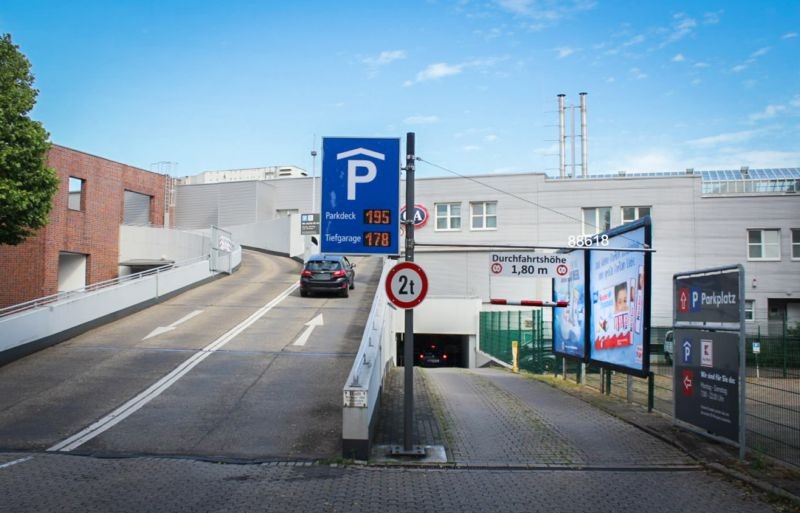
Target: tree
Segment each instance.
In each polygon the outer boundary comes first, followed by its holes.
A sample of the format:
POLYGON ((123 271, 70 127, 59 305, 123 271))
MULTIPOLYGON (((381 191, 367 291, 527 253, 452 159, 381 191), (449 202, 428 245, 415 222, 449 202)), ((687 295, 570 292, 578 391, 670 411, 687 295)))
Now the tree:
POLYGON ((50 146, 49 135, 40 122, 31 120, 28 114, 35 105, 38 92, 33 86, 34 78, 30 71, 30 62, 13 43, 9 34, 4 34, 0 39, 0 244, 15 245, 19 244, 48 222, 48 214, 52 205, 52 199, 58 188, 59 180, 55 171, 46 166, 46 156, 50 146))

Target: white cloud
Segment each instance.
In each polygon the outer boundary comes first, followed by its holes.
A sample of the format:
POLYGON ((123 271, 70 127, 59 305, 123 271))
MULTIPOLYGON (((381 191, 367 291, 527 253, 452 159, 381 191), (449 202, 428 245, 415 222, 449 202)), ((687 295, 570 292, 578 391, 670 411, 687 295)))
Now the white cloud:
POLYGON ((691 81, 691 85, 692 85, 696 86, 701 84, 702 83, 702 79, 696 78, 691 81))
POLYGON ((495 134, 489 134, 485 136, 484 139, 487 142, 494 142, 498 140, 498 136, 495 134))
POLYGON ((795 95, 790 102, 789 102, 791 106, 796 108, 800 108, 800 95, 795 95))
POLYGON ((477 145, 466 145, 462 147, 463 152, 464 151, 469 152, 480 151, 481 147, 477 145))
POLYGON ((684 38, 693 32, 697 25, 696 20, 688 16, 684 13, 678 13, 673 16, 673 23, 666 38, 659 46, 660 49, 672 43, 674 43, 684 38))
POLYGON ((377 56, 364 58, 362 62, 370 66, 374 66, 375 67, 389 64, 394 61, 408 58, 405 50, 392 50, 390 51, 383 51, 377 56))
POLYGON ((725 133, 720 134, 687 141, 686 144, 695 148, 710 148, 728 144, 736 144, 748 141, 761 134, 766 130, 763 129, 759 129, 755 130, 750 130, 725 133))
POLYGON ((702 69, 703 68, 708 68, 709 66, 710 65, 704 62, 698 62, 693 65, 694 68, 702 69))
POLYGON ((677 53, 672 59, 671 58, 672 62, 681 62, 685 61, 685 57, 681 53, 677 53))
POLYGON ((640 80, 648 78, 648 75, 637 67, 635 67, 630 69, 631 74, 635 79, 640 80))
POLYGON ((781 36, 781 39, 785 40, 794 38, 798 37, 798 33, 796 32, 789 32, 781 36))
POLYGON ((718 24, 720 21, 720 17, 724 11, 720 10, 720 11, 704 13, 703 19, 703 23, 707 25, 718 24))
POLYGON ((457 64, 440 63, 436 63, 429 65, 424 69, 417 73, 415 79, 404 82, 404 86, 408 87, 418 83, 433 80, 437 80, 442 78, 459 74, 468 68, 485 68, 493 65, 499 60, 503 59, 490 58, 488 59, 478 59, 457 64))
POLYGON ((787 107, 785 105, 777 104, 769 104, 761 112, 754 113, 749 116, 750 121, 759 121, 773 118, 782 112, 786 111, 787 107))
POLYGON ((547 23, 552 23, 578 12, 590 10, 594 8, 596 2, 592 0, 573 0, 569 1, 547 0, 496 0, 496 4, 502 9, 515 15, 539 21, 534 26, 537 30, 541 29, 540 25, 547 23))
POLYGON ((403 120, 404 124, 413 125, 433 124, 438 122, 439 118, 434 115, 416 115, 407 117, 403 120))
POLYGON ((747 65, 745 64, 740 64, 735 66, 730 70, 736 73, 738 73, 747 69, 747 65))
POLYGON ((572 48, 568 47, 560 47, 555 49, 555 50, 558 54, 558 58, 564 58, 569 56, 576 52, 576 50, 572 48))
POLYGON ((767 54, 769 52, 770 48, 771 47, 762 47, 751 54, 751 58, 755 58, 760 57, 767 54))
POLYGON ((616 77, 609 77, 607 78, 606 79, 606 83, 614 83, 616 79, 614 78, 616 77))

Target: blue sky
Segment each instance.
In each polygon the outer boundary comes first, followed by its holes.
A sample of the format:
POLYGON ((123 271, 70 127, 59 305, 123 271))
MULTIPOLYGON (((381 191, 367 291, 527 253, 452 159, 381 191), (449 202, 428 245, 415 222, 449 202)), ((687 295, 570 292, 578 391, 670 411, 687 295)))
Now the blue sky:
MULTIPOLYGON (((589 172, 646 171, 800 166, 800 3, 796 1, 708 1, 700 2, 467 0, 227 2, 75 1, 5 0, 0 8, 0 32, 8 32, 31 61, 40 95, 33 117, 43 122, 56 143, 147 169, 156 161, 177 161, 176 175, 194 174, 205 170, 292 164, 311 170, 310 150, 321 136, 403 137, 409 130, 417 133, 417 155, 463 174, 534 171, 557 174, 557 93, 566 93, 568 103, 578 104, 578 92, 588 92, 589 172)), ((419 176, 443 175, 442 171, 420 163, 419 176)))

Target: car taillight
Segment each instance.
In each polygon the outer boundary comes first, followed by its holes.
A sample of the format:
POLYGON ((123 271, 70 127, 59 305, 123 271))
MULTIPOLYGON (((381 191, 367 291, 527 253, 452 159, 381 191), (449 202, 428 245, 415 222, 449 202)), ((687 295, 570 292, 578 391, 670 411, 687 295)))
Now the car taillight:
POLYGON ((445 354, 443 355, 443 359, 447 360, 446 359, 448 358, 447 354, 445 354))
POLYGON ((332 273, 332 277, 337 278, 346 276, 346 274, 344 270, 337 270, 332 273))
POLYGON ((314 274, 309 270, 304 270, 301 274, 301 276, 306 277, 310 277, 314 274))
POLYGON ((424 358, 424 354, 420 354, 419 356, 421 360, 422 359, 424 358))

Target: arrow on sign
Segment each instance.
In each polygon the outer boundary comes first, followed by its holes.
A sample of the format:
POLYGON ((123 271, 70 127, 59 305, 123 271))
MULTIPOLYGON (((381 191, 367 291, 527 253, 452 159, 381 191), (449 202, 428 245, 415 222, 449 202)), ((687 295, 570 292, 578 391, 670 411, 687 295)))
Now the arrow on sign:
POLYGON ((145 340, 162 334, 173 330, 180 324, 187 321, 203 312, 203 310, 197 310, 188 314, 180 319, 165 327, 158 327, 145 337, 141 340, 145 340))
POLYGON ((298 338, 292 345, 299 346, 304 346, 310 337, 311 334, 315 327, 324 325, 323 320, 323 316, 324 315, 320 314, 304 325, 307 327, 303 333, 298 338))

